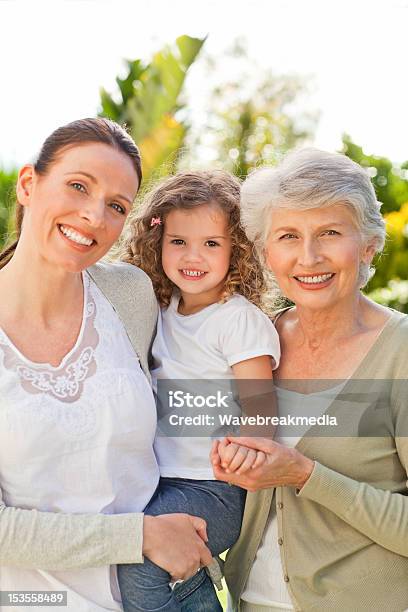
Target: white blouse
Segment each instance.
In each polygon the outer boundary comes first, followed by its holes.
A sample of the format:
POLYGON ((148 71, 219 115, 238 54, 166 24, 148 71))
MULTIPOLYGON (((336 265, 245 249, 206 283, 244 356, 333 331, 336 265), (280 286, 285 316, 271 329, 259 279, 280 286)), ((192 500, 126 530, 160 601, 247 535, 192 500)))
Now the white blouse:
MULTIPOLYGON (((82 325, 76 344, 58 366, 31 362, 21 354, 0 328, 0 487, 4 503, 9 506, 50 512, 115 514, 142 511, 154 492, 160 476, 153 449, 156 424, 156 411, 152 392, 123 326, 112 307, 88 275, 83 274, 84 304, 82 325)), ((108 566, 86 569, 55 572, 0 566, 0 590, 60 590, 68 592, 68 610, 83 612, 121 609, 115 569, 108 566)), ((5 612, 13 612, 14 608, 2 607, 5 612)), ((60 607, 46 607, 57 612, 60 607)))

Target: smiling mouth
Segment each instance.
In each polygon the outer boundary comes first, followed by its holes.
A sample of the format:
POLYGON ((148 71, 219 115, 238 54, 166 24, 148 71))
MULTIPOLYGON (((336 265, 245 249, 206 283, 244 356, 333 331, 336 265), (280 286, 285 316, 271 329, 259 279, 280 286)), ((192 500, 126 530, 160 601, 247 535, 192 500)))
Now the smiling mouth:
POLYGON ((192 270, 188 269, 182 269, 178 271, 184 276, 184 277, 189 279, 190 280, 197 280, 201 278, 207 274, 207 272, 193 269, 192 270))
POLYGON ((301 276, 299 275, 294 277, 297 281, 304 284, 313 285, 321 285, 328 282, 330 280, 335 276, 335 273, 326 273, 324 274, 315 275, 301 276))
POLYGON ((79 232, 61 224, 58 224, 58 228, 61 234, 66 238, 72 242, 78 245, 86 247, 90 247, 97 243, 96 241, 83 235, 79 232))

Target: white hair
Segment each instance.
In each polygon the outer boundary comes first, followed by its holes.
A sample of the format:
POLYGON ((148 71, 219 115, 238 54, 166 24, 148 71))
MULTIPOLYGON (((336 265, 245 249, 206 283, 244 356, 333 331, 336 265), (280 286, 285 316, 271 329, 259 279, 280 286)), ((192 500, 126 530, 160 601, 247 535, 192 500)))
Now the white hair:
MULTIPOLYGON (((271 225, 271 213, 274 209, 281 208, 305 210, 342 204, 348 206, 351 211, 364 242, 373 244, 376 253, 382 252, 384 246, 386 233, 384 220, 380 212, 380 204, 377 200, 373 186, 368 175, 362 167, 346 156, 338 153, 330 153, 311 148, 306 148, 289 153, 277 167, 262 167, 250 174, 243 184, 241 194, 241 218, 243 226, 250 240, 254 242, 257 251, 263 262, 265 249, 271 225)), ((362 262, 360 266, 360 287, 364 286, 374 273, 374 269, 362 262)))

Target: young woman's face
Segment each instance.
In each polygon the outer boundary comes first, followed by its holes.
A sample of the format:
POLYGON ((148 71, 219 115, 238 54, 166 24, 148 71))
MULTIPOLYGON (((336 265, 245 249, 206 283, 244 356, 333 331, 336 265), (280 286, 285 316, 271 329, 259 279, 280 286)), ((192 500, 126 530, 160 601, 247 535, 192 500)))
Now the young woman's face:
POLYGON ((25 166, 20 172, 17 188, 18 200, 25 208, 21 240, 29 242, 40 257, 54 265, 72 272, 78 272, 90 266, 104 256, 120 235, 138 188, 138 178, 132 162, 125 154, 110 146, 98 143, 85 143, 62 150, 44 176, 36 174, 32 166, 25 166))
POLYGON ((222 292, 225 279, 229 269, 231 253, 231 243, 226 216, 216 204, 205 204, 193 210, 175 210, 169 213, 165 220, 165 228, 162 245, 162 263, 164 271, 168 277, 180 290, 182 295, 187 294, 208 298, 209 303, 218 300, 222 292))
POLYGON ((267 243, 266 256, 268 266, 274 274, 283 294, 299 306, 319 309, 334 306, 341 300, 354 298, 359 288, 359 271, 361 262, 370 263, 374 253, 373 247, 364 243, 351 212, 345 205, 335 205, 330 207, 306 210, 294 210, 282 209, 273 211, 270 232, 267 243))

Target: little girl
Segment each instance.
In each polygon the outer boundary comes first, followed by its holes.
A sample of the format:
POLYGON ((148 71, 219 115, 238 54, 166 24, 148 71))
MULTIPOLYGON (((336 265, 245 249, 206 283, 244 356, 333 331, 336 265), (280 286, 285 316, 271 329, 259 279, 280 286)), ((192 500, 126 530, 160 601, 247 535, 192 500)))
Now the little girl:
MULTIPOLYGON (((204 381, 223 382, 236 378, 241 402, 253 410, 251 383, 268 381, 270 389, 273 369, 277 367, 280 355, 278 335, 270 320, 259 308, 265 284, 261 266, 240 224, 240 185, 237 179, 222 171, 197 172, 182 172, 164 181, 150 193, 130 224, 130 232, 125 242, 122 259, 143 269, 150 277, 161 308, 156 338, 153 345, 153 385, 157 394, 160 384, 168 381, 174 389, 190 381, 190 390, 204 381)), ((179 433, 156 436, 155 449, 161 473, 160 485, 144 512, 153 515, 181 512, 202 517, 207 521, 208 546, 214 556, 232 546, 239 536, 245 499, 245 491, 214 479, 209 459, 212 437, 221 437, 216 407, 199 410, 208 414, 206 437, 194 437, 191 427, 187 438, 179 433)), ((164 612, 183 610, 170 586, 172 576, 146 559, 143 564, 118 566, 118 575, 125 612, 160 610, 164 612)), ((231 471, 244 472, 263 463, 264 455, 233 444, 220 446, 221 458, 231 471)), ((158 410, 159 422, 169 409, 161 406, 158 410)), ((270 410, 272 398, 267 396, 270 410)), ((214 611, 214 606, 203 609, 214 611)), ((182 414, 188 415, 186 407, 182 414)))

